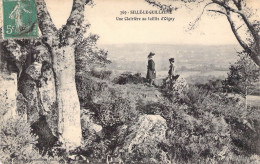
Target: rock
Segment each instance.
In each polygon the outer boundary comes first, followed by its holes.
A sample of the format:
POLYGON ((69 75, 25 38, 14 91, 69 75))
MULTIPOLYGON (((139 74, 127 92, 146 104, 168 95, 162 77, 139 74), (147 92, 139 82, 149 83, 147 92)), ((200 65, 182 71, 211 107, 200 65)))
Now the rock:
POLYGON ((17 116, 17 111, 16 94, 17 92, 17 74, 15 73, 11 73, 11 74, 3 72, 1 72, 0 75, 0 114, 0 120, 7 120, 17 116))
POLYGON ((54 78, 53 71, 50 69, 43 71, 42 74, 43 78, 39 80, 41 80, 41 87, 39 89, 42 103, 45 111, 51 111, 53 103, 54 104, 56 100, 55 84, 55 80, 54 78))
POLYGON ((126 143, 128 144, 124 145, 128 148, 128 150, 130 153, 133 149, 135 145, 141 144, 145 142, 151 142, 149 141, 156 142, 161 142, 166 140, 165 136, 165 132, 167 128, 166 121, 166 120, 159 115, 142 115, 144 116, 140 116, 137 122, 134 126, 130 127, 130 131, 132 131, 132 132, 126 139, 126 143))
POLYGON ((143 115, 138 118, 138 120, 133 125, 128 128, 128 132, 125 134, 129 134, 124 138, 124 143, 121 149, 117 149, 118 152, 123 152, 125 160, 126 159, 135 160, 139 159, 143 162, 154 163, 170 163, 170 162, 167 158, 166 153, 158 146, 166 142, 166 135, 165 137, 167 127, 166 120, 159 115, 143 115))
POLYGON ((39 76, 40 78, 41 72, 42 64, 37 62, 32 63, 26 70, 26 73, 31 76, 34 80, 38 80, 39 76))
POLYGON ((91 117, 89 110, 85 109, 82 109, 81 112, 81 123, 82 127, 91 131, 94 131, 96 133, 100 133, 102 130, 103 129, 101 125, 95 124, 92 118, 91 117))
POLYGON ((182 94, 183 92, 189 88, 188 84, 184 78, 181 75, 174 81, 167 80, 166 79, 165 84, 164 88, 170 90, 168 91, 174 92, 178 94, 182 94))
POLYGON ((51 68, 47 67, 46 68, 46 64, 41 64, 37 62, 34 62, 33 64, 29 66, 26 70, 26 74, 25 75, 24 73, 22 78, 20 78, 19 85, 20 91, 25 97, 28 102, 27 105, 27 117, 28 121, 32 124, 34 122, 38 119, 40 114, 46 116, 48 125, 51 129, 54 135, 58 134, 57 133, 57 121, 58 117, 57 115, 58 113, 56 105, 56 97, 55 82, 53 72, 51 68))
POLYGON ((102 130, 102 126, 94 123, 93 122, 90 126, 90 129, 92 129, 97 133, 101 131, 102 130))

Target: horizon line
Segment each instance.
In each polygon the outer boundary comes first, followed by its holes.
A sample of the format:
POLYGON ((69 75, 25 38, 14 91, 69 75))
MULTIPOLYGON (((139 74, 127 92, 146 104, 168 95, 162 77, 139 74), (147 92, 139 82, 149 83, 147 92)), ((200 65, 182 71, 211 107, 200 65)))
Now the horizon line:
POLYGON ((234 45, 241 46, 237 43, 236 45, 236 43, 224 44, 202 44, 194 43, 196 44, 190 43, 98 43, 98 45, 119 45, 134 44, 143 44, 158 45, 193 45, 208 46, 221 46, 230 45, 234 45))

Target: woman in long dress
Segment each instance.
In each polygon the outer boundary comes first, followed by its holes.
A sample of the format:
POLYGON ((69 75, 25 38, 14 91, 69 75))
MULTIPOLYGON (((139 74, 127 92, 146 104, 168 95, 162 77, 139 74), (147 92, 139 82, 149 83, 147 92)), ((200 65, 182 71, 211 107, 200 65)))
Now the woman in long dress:
POLYGON ((155 54, 151 52, 150 53, 148 56, 148 62, 147 71, 147 75, 146 77, 148 81, 150 87, 151 85, 152 87, 153 82, 154 84, 154 79, 156 78, 155 63, 152 58, 153 58, 153 57, 155 54))

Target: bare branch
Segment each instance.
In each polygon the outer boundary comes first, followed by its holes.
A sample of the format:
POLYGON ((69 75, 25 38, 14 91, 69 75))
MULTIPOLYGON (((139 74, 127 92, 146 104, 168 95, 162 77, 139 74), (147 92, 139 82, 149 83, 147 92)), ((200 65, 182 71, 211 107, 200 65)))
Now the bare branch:
POLYGON ((226 13, 218 10, 208 10, 206 11, 218 13, 220 14, 227 15, 226 13))
POLYGON ((250 23, 248 19, 242 12, 240 15, 248 28, 252 35, 257 45, 259 45, 259 37, 258 33, 255 29, 253 25, 252 23, 251 25, 251 21, 250 23))
POLYGON ((237 31, 245 24, 243 24, 239 26, 236 30, 237 31))
POLYGON ((237 31, 234 23, 232 19, 231 18, 230 11, 226 10, 227 14, 226 15, 229 23, 231 27, 232 31, 234 34, 239 43, 246 51, 250 50, 251 51, 248 46, 242 39, 239 35, 237 31))
POLYGON ((242 10, 242 4, 241 6, 242 0, 238 0, 237 6, 238 10, 242 10))
POLYGON ((178 8, 177 7, 173 7, 170 5, 161 4, 161 3, 155 0, 145 0, 146 2, 162 10, 163 11, 168 12, 172 12, 173 10, 177 10, 178 8))
POLYGON ((204 13, 205 10, 207 6, 208 6, 215 3, 211 2, 207 4, 206 4, 203 9, 201 13, 200 14, 192 24, 190 24, 189 30, 194 29, 194 28, 197 23, 201 18, 204 13))
POLYGON ((243 48, 249 55, 255 63, 259 66, 260 66, 260 60, 259 53, 256 53, 258 52, 253 49, 255 48, 250 48, 242 39, 238 33, 235 27, 235 25, 232 19, 231 20, 230 11, 226 10, 227 14, 226 15, 231 27, 232 31, 234 34, 239 43, 243 48))
POLYGON ((235 5, 239 11, 240 10, 242 9, 241 6, 241 0, 237 0, 236 2, 236 0, 232 0, 235 5))
MULTIPOLYGON (((256 43, 256 45, 259 45, 260 41, 260 39, 258 33, 254 28, 254 26, 250 23, 248 19, 245 15, 245 14, 240 11, 237 10, 232 8, 225 3, 224 2, 220 2, 216 0, 212 0, 212 2, 213 2, 224 8, 225 8, 226 11, 230 12, 230 11, 235 13, 241 16, 242 20, 244 21, 246 25, 253 37, 256 43)), ((240 3, 241 6, 241 0, 237 3, 240 3)), ((230 17, 229 17, 230 19, 232 18, 230 17)))

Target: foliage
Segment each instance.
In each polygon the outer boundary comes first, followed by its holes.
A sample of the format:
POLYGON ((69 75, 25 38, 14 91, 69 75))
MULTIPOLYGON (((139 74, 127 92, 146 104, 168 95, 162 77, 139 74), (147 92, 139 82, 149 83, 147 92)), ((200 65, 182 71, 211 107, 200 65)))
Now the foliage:
MULTIPOLYGON (((221 158, 220 155, 227 156, 230 152, 230 143, 231 145, 230 131, 229 127, 222 116, 216 116, 202 108, 196 108, 196 105, 192 106, 189 104, 181 103, 181 101, 175 101, 175 103, 170 102, 158 103, 150 105, 143 107, 152 110, 142 110, 149 113, 159 113, 165 118, 167 122, 168 128, 166 136, 168 143, 168 150, 171 159, 175 161, 181 160, 182 161, 196 160, 210 158, 221 158)), ((192 100, 196 103, 197 100, 192 100)))
POLYGON ((258 143, 260 142, 259 131, 259 118, 260 114, 257 108, 249 108, 245 110, 243 103, 241 103, 239 97, 232 96, 213 90, 201 87, 190 86, 186 93, 179 95, 175 95, 166 93, 166 97, 173 96, 167 101, 165 100, 161 103, 155 103, 137 107, 137 109, 147 114, 161 114, 167 121, 168 127, 167 136, 170 146, 168 152, 173 152, 171 157, 176 161, 186 160, 186 162, 191 161, 214 159, 217 161, 233 161, 234 159, 226 158, 233 153, 237 155, 246 155, 259 154, 258 143))
POLYGON ((227 79, 224 80, 225 89, 230 92, 238 93, 244 95, 248 94, 249 88, 253 89, 257 88, 253 85, 255 85, 255 83, 259 81, 260 77, 260 72, 259 68, 249 57, 245 52, 241 52, 243 53, 239 53, 239 60, 230 66, 228 75, 227 79))
POLYGON ((100 70, 92 68, 91 68, 90 72, 90 76, 97 77, 95 78, 105 79, 109 80, 112 73, 112 71, 102 69, 100 70))
POLYGON ((103 129, 100 135, 86 130, 82 153, 94 161, 103 163, 108 159, 115 160, 120 159, 127 163, 140 160, 147 163, 152 163, 161 158, 166 161, 170 160, 179 163, 192 163, 198 161, 203 163, 214 162, 230 162, 253 161, 258 159, 246 158, 242 160, 238 155, 249 156, 260 153, 256 145, 259 141, 259 112, 254 108, 249 108, 245 111, 241 97, 233 96, 222 92, 222 85, 221 80, 212 81, 206 84, 194 86, 190 86, 180 94, 173 93, 168 90, 160 90, 166 98, 157 97, 158 101, 149 101, 144 99, 154 99, 154 97, 149 98, 146 89, 152 89, 147 87, 133 84, 121 85, 114 84, 108 81, 92 77, 88 76, 81 76, 81 83, 79 83, 79 94, 82 105, 93 112, 92 116, 96 123, 102 125, 103 129), (153 142, 136 145, 136 151, 129 153, 119 151, 126 142, 126 137, 132 135, 130 130, 133 126, 137 118, 144 114, 160 115, 167 121, 166 143, 156 144, 153 142), (157 157, 158 153, 162 157, 157 157))
POLYGON ((55 136, 54 136, 50 128, 46 119, 46 116, 40 116, 40 118, 31 125, 32 131, 32 133, 38 136, 38 140, 37 138, 38 143, 35 145, 39 148, 39 152, 44 155, 47 153, 50 155, 52 155, 52 149, 57 142, 58 140, 59 139, 55 136))
POLYGON ((103 127, 102 136, 97 135, 96 133, 88 129, 83 127, 84 137, 82 148, 82 152, 87 156, 97 162, 102 162, 106 161, 107 156, 113 154, 113 150, 115 149, 115 145, 117 145, 117 141, 116 134, 117 128, 124 124, 128 124, 138 116, 135 106, 136 103, 133 97, 129 97, 129 95, 125 95, 120 87, 114 87, 112 83, 103 80, 99 78, 91 77, 85 74, 85 76, 78 76, 77 84, 81 106, 84 106, 85 109, 90 109, 91 113, 91 116, 95 122, 103 127))
POLYGON ((0 132, 0 139, 1 137, 0 143, 1 147, 0 151, 1 157, 1 161, 9 162, 12 161, 20 161, 29 162, 33 161, 33 160, 41 157, 38 152, 35 148, 35 144, 37 143, 36 138, 37 140, 36 136, 32 135, 31 136, 31 131, 30 126, 26 121, 19 117, 15 119, 11 119, 8 121, 1 121, 0 132))
POLYGON ((17 110, 18 114, 22 116, 26 116, 27 112, 27 101, 25 97, 18 91, 16 100, 17 102, 17 110))
POLYGON ((133 74, 129 72, 126 72, 120 75, 120 76, 115 78, 113 81, 115 84, 125 85, 126 84, 142 84, 146 82, 146 79, 140 75, 142 74, 140 73, 133 74))
POLYGON ((107 58, 108 53, 104 50, 97 47, 97 42, 99 38, 99 36, 94 34, 89 34, 89 36, 87 37, 82 36, 84 35, 79 35, 78 37, 78 41, 75 49, 75 53, 76 69, 77 72, 88 72, 92 66, 99 65, 103 65, 111 63, 107 58))
POLYGON ((113 87, 110 83, 106 82, 93 78, 84 78, 78 86, 80 88, 79 95, 81 101, 85 108, 90 109, 95 113, 96 118, 100 124, 104 127, 117 126, 126 122, 132 119, 136 115, 135 106, 135 101, 134 99, 123 94, 120 90, 120 88, 113 87))
POLYGON ((105 127, 117 126, 122 124, 128 122, 135 117, 136 114, 134 101, 133 100, 119 97, 115 97, 112 101, 108 102, 100 102, 97 106, 97 112, 99 116, 98 117, 100 121, 102 126, 105 127))
POLYGON ((189 112, 193 113, 198 116, 201 116, 201 112, 206 113, 212 113, 216 117, 223 117, 228 125, 229 123, 229 131, 232 143, 233 146, 231 150, 236 153, 241 155, 242 154, 246 155, 255 154, 259 154, 259 150, 255 144, 260 142, 259 131, 259 126, 260 120, 259 121, 260 112, 255 107, 251 107, 246 109, 245 110, 243 102, 241 102, 241 98, 236 96, 231 96, 227 94, 210 90, 208 90, 191 87, 189 91, 185 97, 181 97, 179 102, 181 102, 189 106, 189 112))
POLYGON ((38 161, 36 162, 40 164, 43 163, 57 162, 61 162, 61 157, 55 156, 45 156, 40 153, 37 147, 38 141, 37 142, 38 137, 30 132, 32 131, 32 130, 29 124, 25 119, 19 116, 8 121, 0 121, 1 124, 0 129, 0 139, 1 137, 0 144, 0 151, 1 157, 0 155, 0 160, 5 163, 32 163, 38 161))

